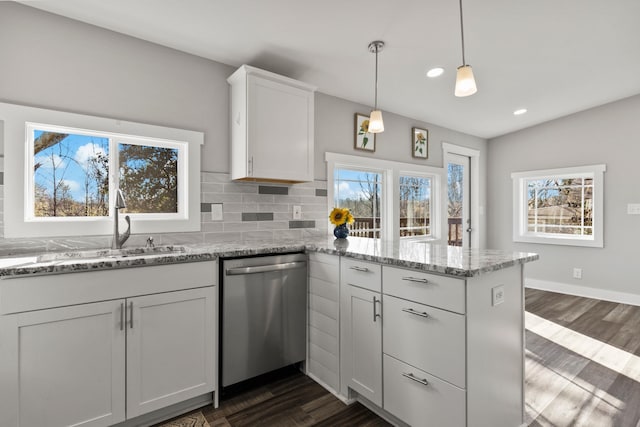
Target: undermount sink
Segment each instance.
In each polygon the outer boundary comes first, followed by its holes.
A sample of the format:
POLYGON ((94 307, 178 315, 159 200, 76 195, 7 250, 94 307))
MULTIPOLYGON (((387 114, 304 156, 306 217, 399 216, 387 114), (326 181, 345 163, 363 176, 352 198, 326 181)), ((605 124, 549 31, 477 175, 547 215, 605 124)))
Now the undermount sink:
POLYGON ((80 251, 59 252, 43 254, 38 256, 36 262, 40 263, 54 261, 84 260, 93 259, 117 259, 137 256, 160 255, 167 254, 165 255, 185 253, 187 249, 183 246, 166 245, 168 246, 145 247, 135 248, 107 249, 86 250, 80 251))

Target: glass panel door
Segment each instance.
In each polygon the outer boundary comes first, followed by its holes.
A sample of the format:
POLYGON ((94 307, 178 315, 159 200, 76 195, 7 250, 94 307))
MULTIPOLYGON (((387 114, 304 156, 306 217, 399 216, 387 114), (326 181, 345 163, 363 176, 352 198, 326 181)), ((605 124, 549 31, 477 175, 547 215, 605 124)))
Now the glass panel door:
POLYGON ((470 210, 470 158, 466 156, 451 153, 447 153, 447 190, 448 194, 447 203, 448 235, 448 245, 455 246, 470 247, 471 236, 472 228, 470 210))

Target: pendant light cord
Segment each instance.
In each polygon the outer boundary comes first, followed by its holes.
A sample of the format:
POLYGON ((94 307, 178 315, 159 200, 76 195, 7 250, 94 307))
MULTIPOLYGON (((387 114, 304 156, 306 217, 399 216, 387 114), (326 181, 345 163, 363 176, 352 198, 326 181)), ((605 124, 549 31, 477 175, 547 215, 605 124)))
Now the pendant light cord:
POLYGON ((459 0, 460 16, 461 39, 462 41, 462 58, 463 66, 466 66, 465 55, 464 33, 463 24, 463 15, 462 4, 462 0, 459 0))
POLYGON ((374 106, 374 110, 377 110, 377 101, 378 81, 378 47, 376 44, 375 49, 375 95, 374 106))

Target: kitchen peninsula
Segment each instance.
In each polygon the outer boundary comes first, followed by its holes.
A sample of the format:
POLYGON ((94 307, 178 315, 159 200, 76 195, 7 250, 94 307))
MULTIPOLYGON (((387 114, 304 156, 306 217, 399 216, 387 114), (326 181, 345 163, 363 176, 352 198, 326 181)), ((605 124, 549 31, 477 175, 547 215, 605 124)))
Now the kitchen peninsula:
MULTIPOLYGON (((373 239, 349 238, 347 242, 334 243, 333 237, 299 242, 275 242, 209 245, 203 244, 115 251, 85 250, 66 253, 26 254, 0 260, 0 333, 3 342, 1 379, 2 425, 19 426, 17 420, 36 415, 17 412, 45 410, 22 404, 32 379, 20 375, 18 367, 35 360, 24 359, 16 344, 21 328, 39 324, 49 310, 57 320, 82 315, 92 306, 119 329, 126 329, 127 353, 143 342, 136 334, 154 334, 141 323, 141 311, 148 307, 175 305, 198 331, 210 333, 212 342, 200 347, 207 366, 203 372, 189 371, 203 377, 198 393, 210 402, 217 400, 217 338, 218 258, 243 257, 278 253, 307 252, 309 257, 309 286, 307 374, 344 401, 358 400, 399 425, 421 425, 428 418, 433 425, 517 427, 523 423, 523 369, 524 342, 522 281, 524 264, 539 258, 535 254, 485 250, 467 250, 415 241, 385 242, 373 239), (30 288, 29 297, 22 289, 30 288), (194 306, 187 301, 201 301, 194 306)), ((124 390, 144 384, 143 378, 132 378, 128 367, 126 379, 118 374, 106 382, 110 397, 103 401, 117 403, 115 408, 83 406, 56 401, 48 415, 65 416, 80 409, 110 414, 101 425, 144 423, 141 418, 174 408, 165 418, 187 410, 178 400, 127 403, 125 415, 124 390)), ((185 331, 166 326, 173 339, 182 337, 185 331)), ((194 405, 208 403, 185 393, 184 398, 194 405)), ((81 413, 75 421, 89 420, 93 413, 81 413)), ((192 359, 184 366, 198 366, 192 359)), ((107 337, 113 335, 109 326, 105 331, 107 337)), ((82 360, 76 358, 75 366, 82 366, 82 360)), ((137 367, 142 374, 148 367, 137 367)), ((32 341, 35 351, 39 341, 32 341)))

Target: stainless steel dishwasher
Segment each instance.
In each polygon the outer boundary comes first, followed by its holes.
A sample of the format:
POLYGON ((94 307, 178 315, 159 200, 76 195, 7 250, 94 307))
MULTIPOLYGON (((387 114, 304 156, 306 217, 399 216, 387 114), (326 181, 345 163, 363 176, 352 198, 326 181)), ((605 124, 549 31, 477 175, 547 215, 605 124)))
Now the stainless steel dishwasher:
POLYGON ((305 254, 282 255, 222 260, 221 361, 221 384, 223 388, 271 371, 306 360, 307 258, 305 254))

